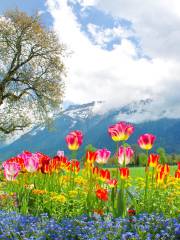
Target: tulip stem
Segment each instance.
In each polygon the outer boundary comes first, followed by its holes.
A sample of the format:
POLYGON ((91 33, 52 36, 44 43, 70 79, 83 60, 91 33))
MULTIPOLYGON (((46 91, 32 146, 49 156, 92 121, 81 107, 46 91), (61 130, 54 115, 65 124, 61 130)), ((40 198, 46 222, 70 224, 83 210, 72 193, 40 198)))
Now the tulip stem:
POLYGON ((148 165, 148 150, 146 151, 147 159, 147 160, 145 172, 145 187, 144 202, 144 208, 146 205, 147 201, 148 187, 148 170, 149 172, 148 165))

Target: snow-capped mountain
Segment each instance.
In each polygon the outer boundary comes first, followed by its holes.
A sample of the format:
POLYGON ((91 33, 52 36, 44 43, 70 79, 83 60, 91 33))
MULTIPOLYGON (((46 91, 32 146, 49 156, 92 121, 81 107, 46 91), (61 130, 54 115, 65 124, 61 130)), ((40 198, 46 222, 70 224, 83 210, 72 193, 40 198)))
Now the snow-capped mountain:
POLYGON ((142 100, 138 102, 134 102, 118 108, 106 110, 108 106, 103 102, 95 102, 79 105, 72 105, 54 118, 54 123, 52 129, 48 130, 47 128, 41 126, 37 126, 21 135, 9 144, 1 148, 0 155, 0 159, 4 160, 21 152, 24 150, 35 151, 41 151, 47 154, 52 155, 56 154, 57 150, 64 149, 66 154, 69 154, 64 140, 69 131, 77 129, 82 130, 84 135, 84 140, 81 149, 81 154, 86 144, 91 144, 98 148, 108 148, 113 151, 115 150, 115 145, 108 135, 107 130, 109 126, 119 121, 123 121, 132 122, 135 126, 135 131, 128 143, 135 144, 139 135, 148 132, 156 135, 157 139, 155 147, 163 146, 169 152, 180 152, 180 118, 173 118, 168 116, 168 110, 161 110, 156 108, 152 100, 148 99, 146 100, 142 100))

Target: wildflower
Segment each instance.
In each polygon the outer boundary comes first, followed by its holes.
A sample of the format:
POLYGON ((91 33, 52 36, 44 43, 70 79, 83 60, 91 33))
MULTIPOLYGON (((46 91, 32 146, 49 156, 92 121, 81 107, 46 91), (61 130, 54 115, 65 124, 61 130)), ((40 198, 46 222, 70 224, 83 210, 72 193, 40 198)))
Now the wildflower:
POLYGON ((130 148, 132 147, 125 147, 121 146, 118 151, 118 163, 121 165, 125 165, 129 164, 132 157, 133 157, 134 151, 130 148))
POLYGON ((83 139, 83 135, 81 131, 75 130, 77 131, 73 131, 69 133, 66 137, 66 142, 68 146, 69 150, 75 151, 78 150, 82 143, 83 139))
POLYGON ((46 190, 34 189, 32 192, 33 194, 38 195, 43 195, 47 193, 47 191, 46 190))
POLYGON ((148 165, 151 167, 155 167, 159 164, 158 163, 160 156, 157 154, 150 154, 148 158, 148 165))
POLYGON ((61 194, 51 197, 51 200, 56 201, 61 203, 65 203, 67 201, 66 197, 62 194, 61 194))
POLYGON ((120 122, 116 124, 111 126, 108 128, 108 132, 113 141, 117 142, 119 141, 123 141, 127 140, 134 131, 134 127, 130 124, 128 124, 124 122, 120 122))
POLYGON ((96 162, 100 164, 104 164, 107 163, 108 160, 110 156, 111 152, 106 149, 99 149, 95 152, 97 153, 96 160, 96 162))
POLYGON ((87 182, 88 181, 81 176, 77 176, 79 177, 76 177, 74 181, 75 181, 76 184, 81 185, 85 185, 87 182))
POLYGON ((104 213, 103 209, 96 209, 95 208, 94 213, 100 215, 101 217, 104 213))
POLYGON ((21 168, 20 169, 20 165, 18 163, 14 162, 10 163, 12 162, 6 162, 4 163, 3 164, 4 170, 4 174, 7 180, 10 181, 15 180, 19 173, 21 168))
POLYGON ((127 179, 129 176, 129 168, 119 168, 120 174, 121 179, 127 179))
POLYGON ((32 190, 34 188, 34 184, 25 184, 24 187, 25 188, 29 190, 32 190))
POLYGON ((153 146, 154 142, 156 138, 154 135, 150 134, 143 134, 145 135, 141 135, 138 140, 138 145, 139 143, 140 148, 147 150, 150 150, 153 146))
POLYGON ((76 190, 72 190, 70 191, 69 192, 69 196, 73 198, 77 197, 78 193, 76 190))
POLYGON ((99 188, 101 189, 96 190, 96 194, 97 198, 98 198, 103 201, 107 201, 108 199, 108 193, 107 189, 99 188))
POLYGON ((136 215, 136 210, 133 208, 129 208, 127 212, 128 212, 128 216, 132 216, 136 215))

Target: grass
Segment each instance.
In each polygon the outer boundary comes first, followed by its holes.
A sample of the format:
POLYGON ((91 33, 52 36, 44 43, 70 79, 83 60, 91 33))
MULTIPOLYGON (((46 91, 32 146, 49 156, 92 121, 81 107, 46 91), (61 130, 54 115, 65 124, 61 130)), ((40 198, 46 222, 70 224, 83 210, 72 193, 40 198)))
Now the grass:
MULTIPOLYGON (((130 175, 132 178, 133 179, 137 178, 138 177, 145 177, 145 167, 131 167, 129 168, 130 170, 130 175)), ((174 176, 175 172, 177 169, 177 165, 173 166, 170 166, 170 175, 174 176)), ((116 169, 110 168, 111 171, 113 171, 116 169)))

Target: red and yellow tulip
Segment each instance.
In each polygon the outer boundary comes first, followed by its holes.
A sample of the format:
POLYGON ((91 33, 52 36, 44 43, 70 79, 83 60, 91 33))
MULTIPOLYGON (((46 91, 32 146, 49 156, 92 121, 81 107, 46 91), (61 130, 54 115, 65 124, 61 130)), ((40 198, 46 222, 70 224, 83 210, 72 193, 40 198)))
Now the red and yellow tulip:
POLYGON ((127 179, 129 176, 129 168, 119 168, 120 174, 121 179, 127 179))
POLYGON ((148 166, 153 167, 153 168, 157 167, 160 156, 157 154, 150 154, 148 158, 148 166))
POLYGON ((138 143, 140 147, 141 148, 145 150, 150 150, 153 146, 154 142, 156 138, 154 135, 150 134, 143 134, 145 135, 141 135, 138 140, 138 143))
POLYGON ((116 124, 111 126, 108 128, 108 132, 113 141, 117 142, 119 141, 123 141, 127 140, 134 131, 134 127, 130 124, 124 122, 120 122, 116 124))
POLYGON ((83 141, 83 135, 81 131, 77 130, 75 131, 73 131, 68 134, 65 139, 66 139, 66 142, 68 146, 69 150, 74 151, 78 150, 81 145, 83 141))

